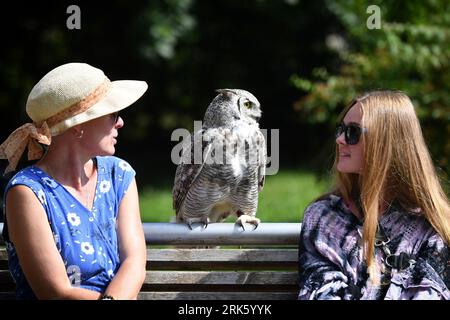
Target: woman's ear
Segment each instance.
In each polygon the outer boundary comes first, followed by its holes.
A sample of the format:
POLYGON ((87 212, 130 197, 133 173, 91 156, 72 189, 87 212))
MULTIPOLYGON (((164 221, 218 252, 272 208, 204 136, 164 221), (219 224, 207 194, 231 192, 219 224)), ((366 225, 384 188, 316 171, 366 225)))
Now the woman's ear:
POLYGON ((73 127, 72 126, 71 130, 73 134, 76 138, 81 139, 83 137, 84 131, 81 126, 77 125, 73 127))

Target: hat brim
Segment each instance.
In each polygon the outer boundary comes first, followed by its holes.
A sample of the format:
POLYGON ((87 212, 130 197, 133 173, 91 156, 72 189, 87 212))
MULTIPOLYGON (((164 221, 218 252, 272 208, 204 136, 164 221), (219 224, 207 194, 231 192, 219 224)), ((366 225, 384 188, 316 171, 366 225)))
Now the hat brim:
POLYGON ((51 127, 50 129, 53 136, 59 135, 68 129, 74 126, 100 117, 109 114, 119 111, 131 105, 139 99, 146 91, 148 87, 147 83, 144 81, 130 80, 120 80, 111 82, 111 86, 106 94, 102 99, 85 111, 77 115, 63 121, 51 127))

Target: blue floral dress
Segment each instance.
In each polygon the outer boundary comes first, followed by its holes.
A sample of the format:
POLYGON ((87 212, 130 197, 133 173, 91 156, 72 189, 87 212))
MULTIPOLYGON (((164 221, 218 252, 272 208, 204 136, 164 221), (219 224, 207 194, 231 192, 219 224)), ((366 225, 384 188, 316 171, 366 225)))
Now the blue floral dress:
MULTIPOLYGON (((116 230, 116 220, 120 203, 136 173, 127 162, 116 157, 94 157, 98 172, 98 176, 92 210, 89 210, 81 203, 63 186, 36 166, 30 166, 20 171, 11 179, 6 188, 5 197, 9 189, 16 185, 24 185, 29 187, 35 194, 46 211, 49 222, 57 248, 63 259, 67 273, 72 285, 100 292, 104 291, 120 266, 118 242, 116 230)), ((9 240, 5 222, 4 238, 7 245, 10 272, 16 283, 16 298, 21 299, 36 299, 22 271, 14 245, 9 240)))

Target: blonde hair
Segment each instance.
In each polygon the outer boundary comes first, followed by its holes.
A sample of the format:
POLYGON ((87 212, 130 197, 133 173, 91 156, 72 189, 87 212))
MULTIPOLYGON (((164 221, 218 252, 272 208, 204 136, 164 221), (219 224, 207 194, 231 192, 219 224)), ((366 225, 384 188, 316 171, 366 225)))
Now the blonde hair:
POLYGON ((342 112, 342 119, 350 108, 357 103, 361 104, 362 114, 362 121, 361 126, 368 129, 367 133, 360 135, 364 148, 363 168, 360 174, 337 172, 336 167, 338 158, 337 145, 334 168, 336 175, 336 192, 347 200, 351 200, 359 206, 364 219, 362 240, 364 256, 372 281, 378 277, 374 274, 377 269, 374 263, 374 245, 379 215, 379 207, 383 201, 388 204, 395 200, 407 212, 420 209, 419 214, 423 215, 448 245, 450 241, 450 203, 440 183, 434 168, 432 160, 423 137, 421 128, 411 100, 403 93, 395 91, 372 91, 358 98, 342 112))

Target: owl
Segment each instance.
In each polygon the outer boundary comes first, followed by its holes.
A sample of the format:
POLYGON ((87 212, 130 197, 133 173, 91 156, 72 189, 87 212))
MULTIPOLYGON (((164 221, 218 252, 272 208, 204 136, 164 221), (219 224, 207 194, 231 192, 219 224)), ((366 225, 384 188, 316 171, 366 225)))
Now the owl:
POLYGON ((237 215, 236 223, 245 229, 244 223, 250 223, 257 227, 260 221, 256 216, 259 193, 264 185, 267 153, 265 139, 259 128, 259 120, 261 116, 261 107, 255 96, 245 90, 235 89, 220 89, 206 110, 201 130, 192 133, 182 146, 182 159, 177 168, 172 192, 173 198, 173 207, 176 213, 176 221, 185 223, 192 229, 191 223, 203 223, 205 228, 212 222, 221 222, 230 215, 237 215))

